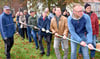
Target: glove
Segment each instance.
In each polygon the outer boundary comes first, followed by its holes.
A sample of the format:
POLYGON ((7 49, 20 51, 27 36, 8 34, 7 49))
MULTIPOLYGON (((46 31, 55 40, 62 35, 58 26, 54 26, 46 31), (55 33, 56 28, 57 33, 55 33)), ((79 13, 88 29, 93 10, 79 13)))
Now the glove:
POLYGON ((4 40, 7 40, 7 37, 5 37, 4 40))
POLYGON ((55 32, 55 36, 58 36, 60 34, 56 33, 55 32))
POLYGON ((47 30, 46 29, 46 33, 49 33, 51 31, 47 30))
POLYGON ((88 44, 88 48, 91 50, 95 49, 94 48, 92 44, 88 44))
POLYGON ((45 30, 43 27, 42 29, 43 33, 45 30))
POLYGON ((35 27, 34 25, 34 29, 37 29, 36 25, 35 27))
POLYGON ((63 37, 63 39, 66 39, 67 38, 65 34, 63 37))

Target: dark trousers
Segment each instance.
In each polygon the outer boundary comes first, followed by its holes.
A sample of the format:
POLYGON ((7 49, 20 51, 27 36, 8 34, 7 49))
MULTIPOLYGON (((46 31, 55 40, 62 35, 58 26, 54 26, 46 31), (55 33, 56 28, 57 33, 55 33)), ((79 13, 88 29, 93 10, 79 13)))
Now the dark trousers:
POLYGON ((47 46, 47 53, 50 53, 50 35, 46 36, 38 35, 39 39, 39 43, 40 49, 43 53, 44 52, 44 48, 42 42, 42 38, 45 37, 46 38, 47 46))
POLYGON ((21 34, 22 38, 26 39, 25 38, 25 34, 27 39, 28 38, 27 33, 27 28, 21 28, 21 34))
POLYGON ((8 37, 10 38, 4 39, 5 47, 5 53, 7 57, 7 59, 10 58, 10 51, 14 43, 14 41, 13 37, 8 37))
POLYGON ((21 34, 21 30, 19 22, 17 25, 17 30, 19 34, 20 36, 21 34))
POLYGON ((50 43, 52 39, 52 34, 50 34, 50 43))

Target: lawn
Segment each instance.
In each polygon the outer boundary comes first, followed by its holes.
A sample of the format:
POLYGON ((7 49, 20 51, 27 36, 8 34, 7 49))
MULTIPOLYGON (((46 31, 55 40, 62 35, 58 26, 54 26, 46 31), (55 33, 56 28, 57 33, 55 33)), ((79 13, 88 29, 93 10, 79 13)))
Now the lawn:
MULTIPOLYGON (((53 42, 54 40, 52 38, 51 49, 50 50, 52 51, 50 52, 51 53, 49 57, 48 56, 46 56, 46 54, 42 56, 39 53, 40 53, 40 50, 38 49, 38 50, 35 49, 35 43, 33 42, 31 43, 29 43, 27 39, 24 40, 22 40, 22 38, 19 35, 16 35, 16 34, 14 35, 14 45, 11 51, 11 57, 12 59, 56 59, 56 56, 54 52, 54 49, 53 49, 53 42)), ((0 35, 0 59, 5 59, 6 57, 4 53, 4 43, 0 35)), ((100 59, 100 52, 96 52, 96 56, 95 56, 96 58, 95 59, 100 59)), ((45 53, 47 49, 46 49, 47 46, 45 40, 43 39, 43 44, 45 49, 45 53)), ((70 59, 70 53, 72 52, 70 51, 70 42, 69 42, 69 52, 68 52, 68 59, 70 59)), ((60 48, 60 52, 62 57, 64 52, 62 51, 62 49, 60 48)), ((79 45, 78 48, 79 48, 79 45)), ((77 49, 77 50, 79 50, 77 49)), ((61 46, 60 46, 61 47, 61 46)), ((77 54, 78 54, 78 53, 77 54)))

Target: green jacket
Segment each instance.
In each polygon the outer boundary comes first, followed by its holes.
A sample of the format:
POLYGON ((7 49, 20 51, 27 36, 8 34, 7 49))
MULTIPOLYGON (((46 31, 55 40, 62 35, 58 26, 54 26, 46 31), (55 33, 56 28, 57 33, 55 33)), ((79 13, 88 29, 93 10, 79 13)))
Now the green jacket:
MULTIPOLYGON (((34 17, 30 16, 29 15, 28 21, 28 25, 37 26, 37 17, 35 15, 34 17)), ((32 27, 31 28, 34 30, 37 30, 32 27)))

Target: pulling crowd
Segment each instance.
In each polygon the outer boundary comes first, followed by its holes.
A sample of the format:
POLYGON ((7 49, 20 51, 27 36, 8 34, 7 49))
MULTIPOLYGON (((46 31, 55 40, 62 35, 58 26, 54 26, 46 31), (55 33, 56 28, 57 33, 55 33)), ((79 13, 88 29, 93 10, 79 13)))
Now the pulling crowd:
MULTIPOLYGON (((22 38, 23 41, 25 38, 26 37, 29 41, 29 43, 31 43, 33 37, 36 47, 36 49, 40 49, 41 52, 39 53, 42 55, 46 54, 45 53, 42 40, 43 40, 44 37, 45 42, 46 40, 47 46, 47 50, 46 55, 49 56, 50 56, 50 47, 52 39, 54 38, 54 45, 53 45, 57 59, 61 59, 59 48, 60 43, 61 43, 62 49, 64 52, 64 54, 63 59, 68 59, 68 40, 65 38, 72 38, 70 39, 76 41, 80 43, 79 56, 81 57, 83 54, 83 59, 95 59, 95 50, 92 49, 96 48, 96 42, 99 32, 99 27, 98 18, 96 14, 91 10, 91 5, 87 3, 86 3, 83 10, 82 6, 79 4, 74 4, 73 8, 73 12, 70 16, 70 13, 65 9, 61 11, 61 8, 59 7, 53 7, 51 13, 48 8, 45 8, 45 9, 41 15, 40 17, 35 10, 30 10, 30 13, 28 14, 27 10, 22 11, 18 11, 16 14, 15 18, 13 18, 11 13, 10 12, 10 7, 8 6, 4 6, 3 11, 3 12, 0 16, 0 30, 3 41, 4 39, 5 47, 5 54, 7 59, 11 59, 10 55, 10 51, 13 45, 14 41, 14 33, 19 34, 22 38), (90 57, 89 56, 88 48, 89 49, 91 50, 90 57), (85 8, 85 12, 84 10, 85 8), (60 37, 61 36, 63 37, 60 37), (89 47, 86 47, 87 46, 89 47)), ((70 41, 71 45, 71 59, 77 59, 76 54, 77 48, 77 44, 79 44, 72 41, 70 41)))

